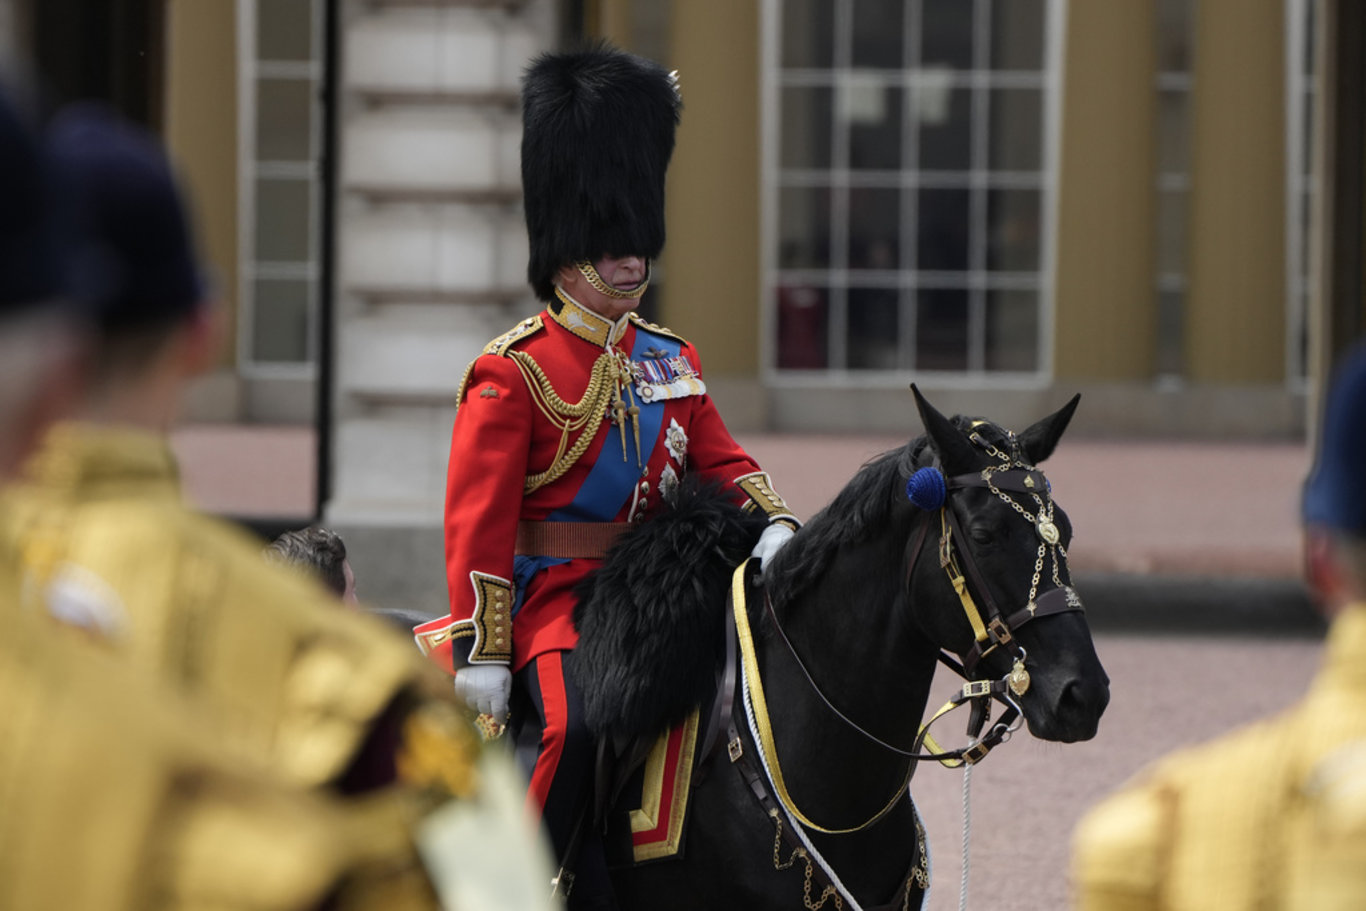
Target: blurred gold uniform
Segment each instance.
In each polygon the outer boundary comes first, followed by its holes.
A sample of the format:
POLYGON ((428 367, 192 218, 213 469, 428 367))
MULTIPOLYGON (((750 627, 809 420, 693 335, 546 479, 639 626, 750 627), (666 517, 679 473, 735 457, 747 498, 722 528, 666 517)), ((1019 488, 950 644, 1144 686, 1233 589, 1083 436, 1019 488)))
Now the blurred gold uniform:
POLYGON ((434 909, 441 907, 409 834, 409 821, 417 811, 415 792, 394 789, 347 801, 282 788, 246 763, 225 760, 214 748, 215 732, 133 670, 40 627, 40 619, 13 609, 13 577, 0 560, 0 607, 6 631, 0 639, 0 908, 133 911, 213 908, 219 911, 299 911, 316 908, 434 909))
POLYGON ((206 715, 226 749, 274 767, 288 783, 306 786, 330 784, 346 792, 362 791, 401 778, 469 797, 480 746, 442 675, 429 668, 414 647, 375 619, 341 607, 317 583, 261 560, 259 542, 228 524, 193 511, 182 502, 174 458, 162 437, 128 428, 69 423, 55 426, 16 484, 0 498, 0 539, 17 557, 25 604, 157 676, 206 715))
POLYGON ((1163 760, 1091 811, 1079 824, 1074 837, 1074 882, 1082 911, 1218 911, 1224 909, 1307 909, 1334 911, 1366 908, 1366 659, 1366 604, 1359 604, 1340 613, 1329 633, 1324 665, 1304 700, 1284 714, 1163 760))

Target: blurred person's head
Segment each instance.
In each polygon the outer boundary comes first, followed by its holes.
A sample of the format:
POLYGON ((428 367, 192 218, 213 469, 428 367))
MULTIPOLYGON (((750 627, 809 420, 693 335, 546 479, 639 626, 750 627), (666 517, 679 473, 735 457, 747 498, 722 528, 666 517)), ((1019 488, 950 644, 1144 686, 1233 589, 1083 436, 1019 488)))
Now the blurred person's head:
POLYGON ((102 105, 82 102, 60 111, 47 132, 47 146, 68 195, 76 237, 72 255, 73 292, 91 312, 96 336, 82 418, 121 421, 165 427, 175 415, 184 382, 211 366, 217 351, 218 328, 196 252, 189 215, 165 151, 156 138, 102 105))
POLYGON ((286 531, 269 544, 263 552, 268 561, 281 565, 299 567, 312 574, 345 603, 352 604, 357 602, 354 574, 348 560, 345 544, 336 533, 318 526, 310 526, 302 529, 286 531))
POLYGON ((63 415, 70 406, 79 381, 78 362, 83 325, 65 293, 64 252, 66 247, 57 182, 37 136, 21 115, 12 97, 0 88, 0 480, 8 479, 52 422, 63 415))
POLYGON ((1305 531, 1306 570, 1308 583, 1330 614, 1352 603, 1366 602, 1366 347, 1358 346, 1337 366, 1330 383, 1323 415, 1316 461, 1304 488, 1302 508, 1305 531))

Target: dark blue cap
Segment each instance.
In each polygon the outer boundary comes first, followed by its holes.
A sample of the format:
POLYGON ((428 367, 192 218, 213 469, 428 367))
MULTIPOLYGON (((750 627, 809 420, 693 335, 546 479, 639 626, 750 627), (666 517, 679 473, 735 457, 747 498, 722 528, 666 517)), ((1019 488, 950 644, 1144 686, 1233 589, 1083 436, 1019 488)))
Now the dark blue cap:
POLYGON ((1366 537, 1366 347, 1359 346, 1339 363, 1329 388, 1321 426, 1319 449, 1316 462, 1305 485, 1302 505, 1304 522, 1334 529, 1355 537, 1366 537))
POLYGON ((4 93, 0 91, 0 315, 16 312, 39 303, 55 300, 62 292, 61 242, 52 197, 53 185, 51 171, 34 133, 30 131, 4 93))
POLYGON ((153 136, 101 105, 83 102, 61 111, 50 126, 47 144, 63 183, 78 239, 71 264, 72 292, 88 305, 97 324, 114 331, 172 323, 195 311, 206 298, 188 217, 165 151, 153 136))

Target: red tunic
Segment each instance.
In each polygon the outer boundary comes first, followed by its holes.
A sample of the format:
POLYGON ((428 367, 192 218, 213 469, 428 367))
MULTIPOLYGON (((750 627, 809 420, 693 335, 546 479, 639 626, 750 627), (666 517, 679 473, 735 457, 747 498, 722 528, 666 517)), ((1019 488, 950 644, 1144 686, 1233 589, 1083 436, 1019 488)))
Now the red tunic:
POLYGON ((602 561, 514 555, 518 521, 629 522, 648 516, 687 470, 735 486, 738 501, 747 498, 776 520, 796 522, 755 461, 734 441, 702 383, 699 358, 690 343, 631 314, 613 324, 566 298, 493 341, 471 365, 463 385, 452 436, 445 510, 445 553, 452 614, 416 628, 418 643, 447 672, 468 663, 510 662, 515 671, 543 652, 573 648, 577 637, 572 622, 575 585, 602 561), (638 406, 638 424, 627 414, 619 425, 615 412, 638 406))

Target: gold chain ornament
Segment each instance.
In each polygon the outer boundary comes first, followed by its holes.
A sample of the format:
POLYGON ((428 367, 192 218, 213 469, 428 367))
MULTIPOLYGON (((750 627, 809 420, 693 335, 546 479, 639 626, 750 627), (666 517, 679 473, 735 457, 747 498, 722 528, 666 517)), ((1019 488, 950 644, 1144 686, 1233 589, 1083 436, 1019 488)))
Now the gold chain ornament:
POLYGON ((652 266, 646 261, 647 272, 643 280, 634 288, 629 291, 622 291, 610 285, 603 280, 592 263, 588 261, 576 261, 575 266, 589 284, 600 293, 617 300, 632 300, 639 299, 645 292, 652 277, 652 266))

